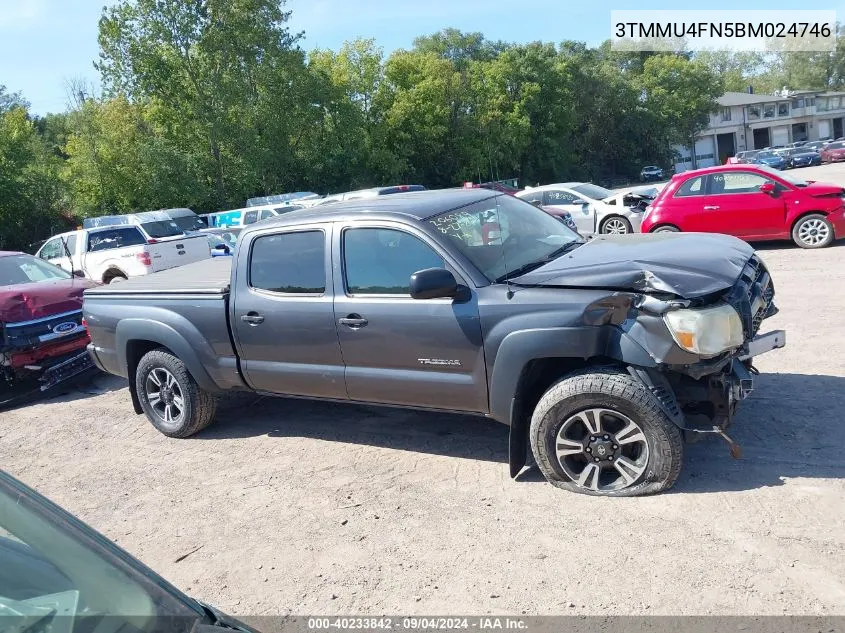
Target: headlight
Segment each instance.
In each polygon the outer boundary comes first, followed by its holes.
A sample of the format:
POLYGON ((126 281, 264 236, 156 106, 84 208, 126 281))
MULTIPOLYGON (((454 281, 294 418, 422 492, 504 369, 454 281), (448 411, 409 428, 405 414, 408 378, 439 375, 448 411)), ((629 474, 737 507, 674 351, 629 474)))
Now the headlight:
POLYGON ((675 341, 681 348, 706 358, 715 356, 726 351, 741 346, 744 341, 743 326, 739 315, 734 308, 726 304, 700 309, 682 309, 668 312, 663 318, 675 341))

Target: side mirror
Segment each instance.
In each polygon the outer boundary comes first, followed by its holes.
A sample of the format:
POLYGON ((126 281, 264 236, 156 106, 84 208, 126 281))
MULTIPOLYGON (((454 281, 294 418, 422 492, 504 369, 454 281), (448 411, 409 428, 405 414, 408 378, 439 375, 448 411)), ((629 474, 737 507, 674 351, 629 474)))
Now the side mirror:
POLYGON ((415 299, 452 298, 458 294, 458 284, 453 274, 449 271, 442 268, 430 268, 415 272, 411 275, 409 284, 411 297, 415 299))
POLYGON ((85 278, 85 274, 83 270, 74 270, 73 273, 73 277, 80 278, 85 278))
POLYGON ((759 188, 760 192, 766 194, 770 194, 774 193, 775 189, 775 184, 768 182, 762 184, 759 188))
POLYGON ((529 202, 536 207, 541 208, 542 206, 542 200, 534 200, 529 202))
POLYGON ((584 199, 575 199, 571 204, 577 205, 586 206, 590 204, 590 202, 584 199))

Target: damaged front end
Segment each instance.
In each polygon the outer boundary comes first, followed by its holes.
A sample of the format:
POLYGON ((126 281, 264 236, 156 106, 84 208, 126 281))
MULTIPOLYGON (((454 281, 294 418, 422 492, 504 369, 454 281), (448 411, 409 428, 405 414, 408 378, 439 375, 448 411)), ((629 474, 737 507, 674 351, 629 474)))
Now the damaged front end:
POLYGON ((24 321, 3 323, 0 333, 0 406, 10 403, 30 394, 45 391, 68 379, 78 375, 92 368, 93 364, 86 347, 90 340, 82 321, 82 310, 75 310, 24 321))
MULTIPOLYGON (((755 369, 753 363, 754 357, 785 346, 785 331, 779 330, 759 334, 763 320, 777 313, 774 301, 775 292, 771 277, 761 259, 755 254, 748 260, 736 282, 727 290, 692 300, 664 299, 642 294, 637 306, 642 315, 628 334, 641 341, 657 363, 656 367, 631 367, 630 373, 646 385, 658 399, 666 412, 683 431, 688 441, 694 441, 706 434, 716 434, 728 441, 733 457, 740 457, 740 448, 726 433, 732 422, 738 403, 753 393, 755 369), (730 342, 730 348, 719 351, 696 349, 695 332, 684 331, 683 319, 677 317, 683 311, 694 315, 720 311, 730 315, 723 327, 722 339, 730 342), (665 331, 672 333, 673 344, 666 345, 665 331)), ((701 331, 701 338, 714 338, 711 331, 701 331)))

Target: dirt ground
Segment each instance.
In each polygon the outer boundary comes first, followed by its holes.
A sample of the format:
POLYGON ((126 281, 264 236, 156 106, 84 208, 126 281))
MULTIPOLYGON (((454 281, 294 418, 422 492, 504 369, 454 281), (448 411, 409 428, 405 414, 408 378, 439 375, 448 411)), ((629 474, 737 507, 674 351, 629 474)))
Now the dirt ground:
POLYGON ((845 307, 845 244, 818 251, 803 251, 785 244, 760 248, 776 282, 779 312, 763 329, 786 328, 787 348, 760 357, 758 390, 741 408, 733 434, 745 451, 742 460, 731 460, 726 444, 715 439, 688 447, 686 467, 672 492, 649 498, 610 500, 565 493, 543 482, 535 470, 514 481, 508 477, 506 428, 486 420, 365 407, 243 397, 225 403, 214 426, 191 440, 169 440, 133 412, 124 382, 104 375, 67 395, 0 414, 0 464, 129 550, 180 588, 235 615, 284 614, 792 614, 841 615, 845 613, 845 348, 841 329, 845 307))

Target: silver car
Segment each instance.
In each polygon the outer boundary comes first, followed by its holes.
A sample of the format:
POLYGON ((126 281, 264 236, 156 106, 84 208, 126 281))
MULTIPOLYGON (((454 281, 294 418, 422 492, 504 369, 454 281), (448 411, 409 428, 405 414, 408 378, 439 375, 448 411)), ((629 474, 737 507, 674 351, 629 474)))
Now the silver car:
POLYGON ((569 212, 576 225, 578 232, 584 236, 599 234, 623 234, 639 232, 643 214, 640 208, 624 206, 618 198, 618 193, 590 183, 569 182, 545 185, 526 189, 515 194, 519 198, 534 203, 539 201, 542 206, 569 212))

